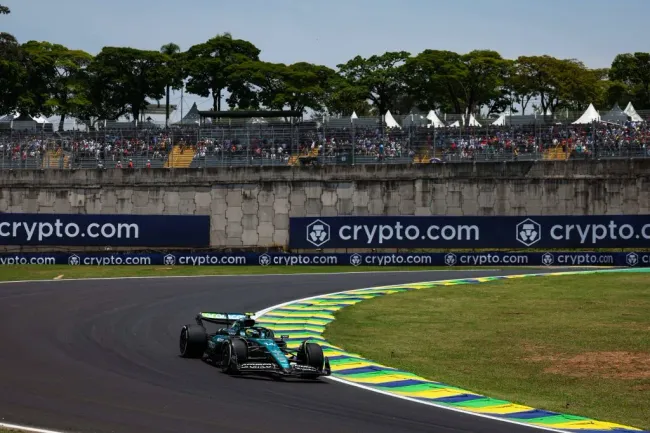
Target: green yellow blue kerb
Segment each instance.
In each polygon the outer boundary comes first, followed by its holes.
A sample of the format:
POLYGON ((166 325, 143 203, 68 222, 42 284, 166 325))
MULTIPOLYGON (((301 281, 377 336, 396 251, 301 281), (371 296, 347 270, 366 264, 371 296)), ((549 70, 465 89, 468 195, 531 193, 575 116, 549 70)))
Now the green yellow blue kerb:
POLYGON ((397 395, 473 413, 531 425, 570 432, 590 433, 588 432, 649 433, 633 427, 576 416, 557 413, 516 404, 488 397, 442 383, 421 378, 414 374, 379 364, 329 344, 322 336, 327 324, 333 321, 335 311, 368 299, 413 290, 418 290, 441 286, 472 284, 508 279, 542 276, 552 276, 606 272, 626 272, 617 270, 589 271, 565 272, 447 280, 352 290, 339 293, 320 296, 287 304, 261 314, 257 319, 258 323, 288 337, 288 346, 294 348, 306 339, 319 343, 330 360, 333 376, 341 380, 397 395))

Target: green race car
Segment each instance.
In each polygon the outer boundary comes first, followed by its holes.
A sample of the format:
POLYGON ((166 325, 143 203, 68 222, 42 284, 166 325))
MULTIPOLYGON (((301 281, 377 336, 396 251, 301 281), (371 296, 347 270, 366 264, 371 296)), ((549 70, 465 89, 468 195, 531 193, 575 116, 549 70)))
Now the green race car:
POLYGON ((288 336, 277 338, 272 330, 258 326, 250 313, 226 313, 202 312, 195 317, 196 324, 183 325, 180 333, 179 346, 181 356, 187 358, 200 358, 219 367, 227 374, 250 374, 270 376, 274 378, 291 377, 312 379, 331 375, 330 364, 320 345, 304 340, 296 350, 288 350, 286 340, 288 336), (210 323, 223 326, 214 332, 207 332, 206 323, 210 323))

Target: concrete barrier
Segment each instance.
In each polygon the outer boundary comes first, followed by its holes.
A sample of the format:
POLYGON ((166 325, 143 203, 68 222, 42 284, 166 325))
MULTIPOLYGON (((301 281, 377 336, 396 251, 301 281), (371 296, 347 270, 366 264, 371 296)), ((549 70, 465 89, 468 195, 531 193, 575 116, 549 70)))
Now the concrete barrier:
POLYGON ((613 214, 650 214, 650 159, 622 160, 567 161, 414 165, 382 165, 303 167, 243 167, 202 169, 114 170, 0 170, 0 212, 118 214, 211 214, 211 244, 215 247, 279 246, 288 243, 289 216, 390 215, 558 215, 613 214))

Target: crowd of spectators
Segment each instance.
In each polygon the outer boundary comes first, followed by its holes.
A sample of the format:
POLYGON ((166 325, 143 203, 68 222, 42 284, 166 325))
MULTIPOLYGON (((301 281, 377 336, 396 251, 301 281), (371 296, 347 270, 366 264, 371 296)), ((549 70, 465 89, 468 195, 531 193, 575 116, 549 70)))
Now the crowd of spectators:
POLYGON ((355 155, 381 161, 418 155, 450 160, 498 157, 517 157, 521 155, 539 154, 550 149, 560 149, 574 156, 592 155, 596 150, 600 156, 635 155, 650 156, 650 129, 647 124, 629 122, 623 125, 600 123, 596 127, 569 125, 483 127, 471 128, 436 128, 416 127, 390 130, 377 127, 335 128, 314 124, 221 127, 176 127, 169 129, 151 129, 56 133, 52 134, 0 131, 0 163, 4 166, 24 165, 27 160, 42 161, 51 150, 57 155, 68 155, 73 161, 90 160, 105 166, 127 166, 127 161, 137 160, 142 167, 148 161, 166 161, 173 145, 180 145, 182 149, 193 148, 197 160, 212 158, 226 160, 237 158, 249 160, 266 159, 284 163, 294 154, 318 156, 327 158, 354 151, 355 155))

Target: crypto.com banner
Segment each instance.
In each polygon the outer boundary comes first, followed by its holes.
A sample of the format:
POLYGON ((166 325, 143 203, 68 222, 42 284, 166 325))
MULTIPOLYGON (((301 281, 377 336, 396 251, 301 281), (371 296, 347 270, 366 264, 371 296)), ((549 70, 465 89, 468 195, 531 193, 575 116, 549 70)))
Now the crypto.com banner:
POLYGON ((207 247, 210 243, 210 216, 178 215, 101 215, 79 214, 46 214, 2 213, 0 217, 0 245, 69 246, 117 246, 140 247, 207 247))
POLYGON ((144 254, 95 254, 73 253, 33 254, 0 254, 0 266, 19 265, 59 265, 82 266, 142 265, 163 266, 315 266, 374 266, 378 267, 393 266, 427 267, 440 266, 452 267, 459 266, 497 266, 501 267, 524 266, 548 266, 569 267, 573 266, 634 267, 650 267, 650 253, 574 253, 570 252, 536 253, 507 253, 497 252, 475 253, 454 252, 446 253, 401 253, 327 254, 233 253, 191 254, 180 252, 164 254, 160 253, 144 254))
POLYGON ((290 219, 290 249, 367 248, 400 248, 404 249, 423 248, 510 248, 523 249, 604 248, 646 248, 650 243, 650 215, 588 216, 466 217, 427 217, 405 216, 355 217, 303 217, 290 219))

